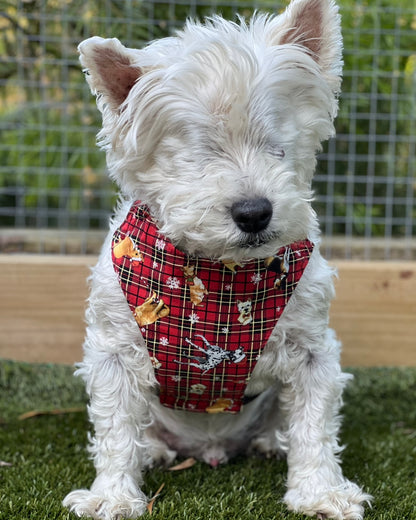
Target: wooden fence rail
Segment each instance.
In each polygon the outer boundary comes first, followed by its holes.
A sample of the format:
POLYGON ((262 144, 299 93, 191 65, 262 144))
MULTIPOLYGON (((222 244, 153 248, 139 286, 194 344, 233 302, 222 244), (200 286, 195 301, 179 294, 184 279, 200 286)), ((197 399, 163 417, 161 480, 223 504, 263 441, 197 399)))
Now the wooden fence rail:
MULTIPOLYGON (((87 294, 86 280, 90 268, 96 261, 96 256, 0 255, 0 358, 35 362, 53 362, 71 364, 81 359, 84 330, 83 316, 87 294)), ((343 366, 416 366, 416 262, 356 262, 338 261, 333 264, 338 268, 339 278, 336 283, 337 295, 331 309, 331 325, 336 331, 343 343, 343 366)))

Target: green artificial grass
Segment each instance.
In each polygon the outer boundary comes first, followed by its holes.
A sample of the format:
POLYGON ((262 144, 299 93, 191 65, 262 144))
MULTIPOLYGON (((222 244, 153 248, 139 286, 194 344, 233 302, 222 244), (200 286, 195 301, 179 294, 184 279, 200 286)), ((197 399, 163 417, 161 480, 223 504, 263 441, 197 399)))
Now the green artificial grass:
MULTIPOLYGON (((57 519, 64 520, 75 519, 61 505, 62 498, 72 489, 89 486, 94 478, 94 469, 85 450, 88 425, 85 409, 86 401, 81 381, 72 378, 72 368, 53 365, 33 365, 3 361, 0 368, 0 520, 57 519), (60 411, 60 415, 38 415, 22 420, 19 415, 33 410, 60 411)), ((374 496, 373 508, 366 511, 366 520, 416 520, 416 369, 374 369, 352 369, 356 377, 345 393, 344 420, 340 439, 346 448, 343 454, 343 466, 345 475, 359 484, 374 496)), ((164 482, 164 488, 154 506, 152 517, 156 520, 186 519, 197 520, 301 519, 306 517, 288 512, 282 501, 285 489, 286 462, 240 457, 215 470, 199 462, 188 470, 176 472, 153 470, 146 474, 145 492, 151 497, 164 482)))

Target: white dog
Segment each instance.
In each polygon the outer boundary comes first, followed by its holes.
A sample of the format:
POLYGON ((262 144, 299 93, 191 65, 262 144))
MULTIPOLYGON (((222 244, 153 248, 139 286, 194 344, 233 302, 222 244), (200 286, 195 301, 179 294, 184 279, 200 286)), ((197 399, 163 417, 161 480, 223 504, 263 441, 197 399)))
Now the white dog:
POLYGON ((89 448, 98 474, 90 490, 71 491, 63 503, 78 515, 101 519, 136 518, 145 511, 147 500, 141 489, 144 469, 160 462, 170 463, 177 456, 193 456, 215 466, 240 452, 286 453, 288 465, 287 490, 284 499, 289 509, 320 518, 363 519, 363 504, 371 498, 343 476, 339 462, 338 435, 343 388, 349 377, 340 370, 340 345, 328 325, 328 307, 334 294, 331 269, 319 253, 319 228, 311 203, 311 182, 321 141, 333 135, 342 66, 340 19, 334 0, 295 0, 281 16, 256 15, 248 22, 231 23, 217 16, 201 24, 189 21, 183 31, 138 50, 125 48, 118 40, 93 37, 80 44, 81 63, 104 120, 98 139, 106 153, 110 175, 119 185, 122 197, 98 262, 92 273, 84 360, 77 371, 84 378, 90 398, 89 415, 96 431, 89 448), (204 371, 190 364, 201 339, 232 355, 204 371), (184 271, 192 264, 205 289, 203 300, 194 307, 184 271), (281 284, 275 284, 276 274, 266 266, 278 265, 291 246, 281 284), (251 319, 241 324, 237 301, 251 300, 251 319), (120 244, 128 237, 141 262, 131 262, 131 253, 120 254, 120 244))

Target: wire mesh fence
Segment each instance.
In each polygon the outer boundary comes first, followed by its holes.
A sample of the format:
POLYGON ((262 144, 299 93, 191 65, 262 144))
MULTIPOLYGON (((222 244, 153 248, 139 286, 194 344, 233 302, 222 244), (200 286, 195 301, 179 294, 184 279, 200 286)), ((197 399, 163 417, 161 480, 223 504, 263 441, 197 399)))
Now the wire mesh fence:
MULTIPOLYGON (((81 72, 76 49, 78 43, 89 36, 118 37, 126 46, 141 47, 149 40, 167 35, 182 25, 187 16, 202 18, 217 11, 232 19, 238 13, 248 17, 255 9, 281 10, 288 2, 229 0, 163 0, 0 0, 0 219, 1 231, 0 248, 4 251, 30 250, 39 252, 84 253, 97 252, 116 198, 115 189, 105 175, 104 155, 95 146, 95 136, 100 125, 99 115, 81 72)), ((316 198, 314 205, 320 217, 327 257, 416 259, 415 231, 416 155, 416 7, 413 0, 340 0, 344 41, 344 77, 336 137, 326 145, 320 157, 314 184, 316 198)))

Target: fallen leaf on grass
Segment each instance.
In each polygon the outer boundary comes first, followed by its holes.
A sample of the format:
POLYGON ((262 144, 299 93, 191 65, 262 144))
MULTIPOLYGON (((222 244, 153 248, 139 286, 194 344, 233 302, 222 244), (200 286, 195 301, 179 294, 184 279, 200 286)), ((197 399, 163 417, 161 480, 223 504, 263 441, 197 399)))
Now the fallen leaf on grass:
POLYGON ((18 420, 24 420, 35 417, 45 415, 60 415, 69 413, 82 412, 85 410, 85 407, 74 407, 72 408, 59 409, 51 410, 34 410, 21 414, 18 418, 18 420))
POLYGON ((157 499, 165 485, 165 483, 163 483, 157 491, 155 495, 153 497, 149 502, 147 506, 147 509, 150 515, 152 514, 154 504, 156 499, 157 499))
POLYGON ((192 457, 191 457, 176 465, 172 467, 168 468, 171 471, 178 471, 188 469, 192 467, 198 461, 192 457))
POLYGON ((12 464, 7 462, 3 461, 0 460, 0 467, 8 467, 12 466, 12 464))

